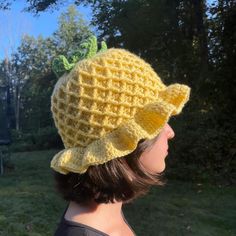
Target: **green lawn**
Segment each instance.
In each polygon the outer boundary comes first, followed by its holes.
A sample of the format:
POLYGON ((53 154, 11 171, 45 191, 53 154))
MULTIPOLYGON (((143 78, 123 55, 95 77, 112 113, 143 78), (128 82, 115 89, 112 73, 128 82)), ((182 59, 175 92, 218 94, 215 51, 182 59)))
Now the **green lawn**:
MULTIPOLYGON (((134 203, 124 206, 124 212, 127 219, 136 232, 138 236, 186 235, 213 236, 224 236, 236 235, 236 192, 235 187, 215 186, 204 184, 173 181, 169 180, 165 186, 160 188, 154 187, 148 195, 135 201, 134 203)), ((16 153, 12 155, 12 159, 16 166, 15 171, 7 173, 0 177, 0 196, 1 200, 0 209, 0 236, 52 236, 59 219, 66 205, 66 203, 57 196, 53 187, 53 181, 49 165, 51 159, 56 150, 49 151, 44 151, 20 153, 16 153)))

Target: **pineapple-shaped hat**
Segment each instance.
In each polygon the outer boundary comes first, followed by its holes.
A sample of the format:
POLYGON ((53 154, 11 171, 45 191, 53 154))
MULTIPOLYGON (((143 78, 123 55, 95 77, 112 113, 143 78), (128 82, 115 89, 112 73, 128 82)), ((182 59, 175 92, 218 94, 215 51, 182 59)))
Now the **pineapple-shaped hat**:
POLYGON ((115 48, 108 49, 104 41, 101 44, 101 48, 98 52, 96 36, 91 36, 86 43, 81 44, 81 48, 69 61, 63 56, 54 59, 52 66, 54 71, 59 78, 55 86, 51 99, 51 109, 54 121, 65 147, 66 148, 54 156, 51 162, 51 168, 60 173, 65 174, 69 172, 80 173, 85 173, 89 166, 101 164, 113 159, 124 156, 135 150, 140 139, 151 139, 158 135, 171 116, 179 114, 187 101, 189 100, 190 90, 188 86, 177 83, 167 86, 162 82, 160 78, 149 64, 139 57, 125 49, 115 48))

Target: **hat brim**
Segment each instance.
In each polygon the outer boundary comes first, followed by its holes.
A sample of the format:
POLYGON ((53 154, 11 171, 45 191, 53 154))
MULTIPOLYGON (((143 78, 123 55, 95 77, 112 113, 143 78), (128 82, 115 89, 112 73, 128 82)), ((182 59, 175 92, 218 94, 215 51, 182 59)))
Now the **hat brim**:
POLYGON ((140 139, 151 139, 158 135, 171 116, 179 114, 189 99, 191 88, 186 85, 176 83, 169 86, 164 90, 160 91, 157 100, 146 105, 137 111, 134 117, 125 123, 105 135, 98 140, 95 140, 86 147, 76 147, 65 149, 55 155, 51 162, 51 168, 60 173, 65 174, 70 172, 84 174, 90 165, 95 165, 102 164, 110 160, 127 155, 135 150, 140 139))

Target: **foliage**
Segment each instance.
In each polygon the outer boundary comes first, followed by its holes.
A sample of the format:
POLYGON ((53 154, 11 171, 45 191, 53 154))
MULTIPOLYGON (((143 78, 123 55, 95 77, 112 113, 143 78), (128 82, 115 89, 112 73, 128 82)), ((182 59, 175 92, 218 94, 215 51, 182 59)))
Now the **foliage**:
POLYGON ((167 168, 166 175, 170 178, 195 181, 199 180, 207 182, 226 184, 236 184, 235 165, 236 165, 235 160, 236 151, 235 140, 236 139, 235 132, 232 132, 232 125, 236 117, 234 116, 231 117, 222 115, 222 121, 224 118, 224 123, 214 123, 215 121, 216 112, 212 111, 208 113, 199 111, 187 114, 172 120, 171 123, 175 130, 176 136, 169 144, 169 155, 167 159, 167 168), (198 127, 195 129, 192 127, 198 127))
MULTIPOLYGON (((24 10, 28 11, 39 12, 43 11, 50 7, 52 7, 55 3, 58 4, 62 4, 63 1, 61 0, 44 0, 40 1, 36 0, 26 0, 27 4, 29 4, 29 6, 24 8, 24 10)), ((10 6, 16 1, 14 0, 1 0, 0 3, 0 9, 4 10, 8 10, 12 7, 10 6)))
POLYGON ((65 56, 69 57, 71 52, 77 49, 84 39, 88 38, 92 33, 88 26, 73 6, 70 6, 66 12, 62 14, 59 20, 59 29, 55 31, 51 37, 45 38, 41 36, 34 38, 33 36, 25 35, 22 39, 20 46, 17 48, 17 52, 12 55, 12 60, 8 62, 9 72, 8 75, 3 62, 0 72, 4 75, 0 77, 0 84, 8 82, 11 89, 12 99, 14 107, 15 123, 12 128, 28 130, 33 129, 37 130, 46 126, 52 125, 52 119, 50 111, 50 98, 52 90, 57 78, 55 76, 52 72, 51 67, 52 60, 55 56, 64 52, 65 56))
POLYGON ((42 150, 54 148, 63 148, 63 145, 60 137, 57 132, 57 131, 54 127, 48 126, 50 127, 45 127, 37 131, 37 132, 33 131, 29 132, 25 132, 13 130, 12 131, 13 144, 11 146, 11 151, 15 152, 19 152, 37 150, 42 150))
POLYGON ((88 24, 83 18, 82 14, 76 10, 76 8, 72 5, 68 7, 67 11, 61 14, 59 18, 58 25, 58 29, 53 33, 52 38, 52 39, 57 47, 57 54, 61 54, 67 57, 68 58, 72 57, 74 53, 75 52, 80 49, 79 48, 80 44, 92 35, 92 33, 88 24))

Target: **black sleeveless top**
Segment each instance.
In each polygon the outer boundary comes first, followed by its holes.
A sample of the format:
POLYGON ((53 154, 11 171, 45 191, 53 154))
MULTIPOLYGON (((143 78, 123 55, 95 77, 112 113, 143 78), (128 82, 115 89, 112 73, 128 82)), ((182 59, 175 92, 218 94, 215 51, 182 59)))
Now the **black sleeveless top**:
MULTIPOLYGON (((54 236, 109 236, 109 235, 90 226, 80 223, 67 220, 64 217, 67 210, 69 206, 69 204, 68 204, 62 216, 55 233, 54 236)), ((127 224, 130 228, 132 230, 128 223, 124 217, 123 212, 122 214, 124 219, 127 224)), ((133 231, 134 235, 136 234, 133 231)))

